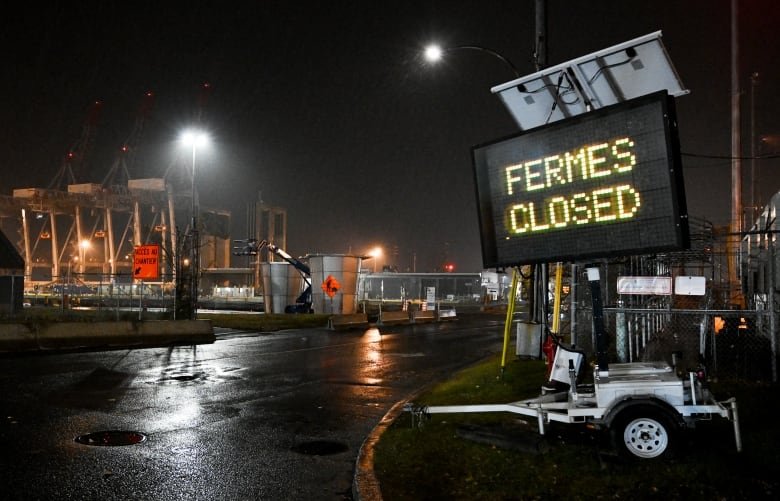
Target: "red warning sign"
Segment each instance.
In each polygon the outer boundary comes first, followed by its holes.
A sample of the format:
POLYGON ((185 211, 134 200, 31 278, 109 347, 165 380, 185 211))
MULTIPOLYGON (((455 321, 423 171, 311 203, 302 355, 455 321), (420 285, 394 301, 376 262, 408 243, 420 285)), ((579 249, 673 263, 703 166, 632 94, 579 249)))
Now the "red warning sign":
POLYGON ((134 248, 133 278, 141 280, 157 280, 160 278, 159 267, 159 245, 141 245, 134 248))
POLYGON ((324 281, 321 286, 324 292, 331 298, 333 298, 340 288, 340 284, 335 277, 329 275, 324 281))

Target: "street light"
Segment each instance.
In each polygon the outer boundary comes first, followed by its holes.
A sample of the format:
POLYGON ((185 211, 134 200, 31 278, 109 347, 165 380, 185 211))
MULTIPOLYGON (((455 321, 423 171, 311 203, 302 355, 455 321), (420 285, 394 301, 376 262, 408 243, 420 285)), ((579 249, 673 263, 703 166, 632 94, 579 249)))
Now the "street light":
POLYGON ((79 265, 79 269, 82 275, 86 272, 87 259, 86 258, 86 251, 91 248, 91 243, 88 239, 83 239, 78 242, 78 247, 79 253, 78 257, 79 265))
POLYGON ((764 134, 759 137, 759 146, 758 157, 762 159, 765 158, 770 158, 776 155, 780 152, 780 134, 764 134))
POLYGON ((518 78, 522 76, 516 66, 506 57, 492 49, 475 45, 463 45, 443 48, 436 44, 429 44, 424 50, 424 56, 427 61, 431 63, 436 63, 442 60, 447 53, 456 51, 465 50, 477 51, 488 54, 502 61, 506 66, 510 68, 514 75, 518 78))
POLYGON ((375 246, 368 254, 372 259, 373 257, 373 272, 376 273, 377 267, 377 262, 383 255, 383 251, 382 247, 378 246, 375 246))
MULTIPOLYGON (((65 283, 62 284, 61 295, 61 309, 63 312, 66 308, 66 297, 69 300, 71 292, 72 292, 70 284, 71 282, 71 267, 73 263, 79 263, 79 256, 71 256, 68 262, 67 274, 65 283)), ((68 304, 68 309, 70 307, 68 304)))
MULTIPOLYGON (((758 137, 757 146, 757 151, 754 157, 759 160, 753 184, 757 187, 758 191, 757 196, 758 200, 764 200, 765 196, 762 189, 767 183, 761 181, 761 172, 767 172, 767 167, 770 167, 770 160, 772 160, 771 167, 776 166, 776 160, 780 154, 780 134, 763 134, 758 137)), ((770 191, 769 196, 773 195, 770 191)))
POLYGON ((184 146, 191 148, 192 156, 192 162, 191 167, 192 171, 191 180, 191 196, 192 194, 191 207, 193 220, 195 220, 197 207, 196 200, 195 182, 196 176, 196 157, 197 149, 207 146, 209 142, 209 138, 208 134, 202 131, 194 129, 188 129, 182 133, 181 141, 184 146))
POLYGON ((190 251, 191 261, 191 286, 190 290, 191 312, 191 318, 195 320, 197 312, 197 308, 199 261, 199 238, 197 224, 197 216, 199 209, 197 202, 196 181, 196 154, 198 149, 206 146, 209 142, 209 136, 205 132, 195 129, 188 129, 181 135, 181 141, 184 146, 191 148, 192 155, 191 174, 191 247, 190 251))

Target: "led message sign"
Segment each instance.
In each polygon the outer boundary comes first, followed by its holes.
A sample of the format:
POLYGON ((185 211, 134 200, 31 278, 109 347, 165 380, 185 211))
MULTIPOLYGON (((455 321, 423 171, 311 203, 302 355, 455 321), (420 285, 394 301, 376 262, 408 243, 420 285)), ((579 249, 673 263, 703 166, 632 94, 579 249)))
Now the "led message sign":
POLYGON ((569 261, 587 258, 646 253, 685 248, 688 244, 688 229, 673 99, 663 91, 551 124, 529 130, 507 139, 476 147, 472 150, 480 215, 484 267, 508 266, 538 262, 569 261))

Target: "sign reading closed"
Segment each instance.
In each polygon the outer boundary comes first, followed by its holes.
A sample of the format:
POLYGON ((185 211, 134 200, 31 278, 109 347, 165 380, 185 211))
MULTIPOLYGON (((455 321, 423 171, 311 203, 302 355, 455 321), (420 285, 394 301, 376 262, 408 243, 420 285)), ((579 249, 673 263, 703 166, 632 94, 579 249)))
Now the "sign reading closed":
POLYGON ((673 99, 662 92, 636 99, 526 131, 506 139, 472 149, 477 190, 484 264, 487 268, 531 263, 575 260, 584 258, 645 253, 685 248, 688 244, 687 214, 682 182, 682 174, 673 99))

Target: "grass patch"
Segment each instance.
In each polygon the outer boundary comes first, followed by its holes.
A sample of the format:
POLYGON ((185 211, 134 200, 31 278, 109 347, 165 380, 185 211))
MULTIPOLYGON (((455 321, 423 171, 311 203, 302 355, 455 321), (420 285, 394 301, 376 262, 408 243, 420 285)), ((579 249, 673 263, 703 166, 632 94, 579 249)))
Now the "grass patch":
POLYGON ((271 332, 286 329, 309 328, 318 328, 327 326, 329 314, 236 314, 200 313, 197 318, 211 320, 213 326, 218 327, 245 330, 253 330, 271 332))
MULTIPOLYGON (((505 413, 479 414, 434 414, 421 429, 412 428, 409 414, 402 414, 382 436, 374 452, 375 470, 384 498, 389 500, 420 499, 631 499, 771 499, 780 496, 780 458, 776 453, 780 432, 774 423, 780 407, 777 401, 779 385, 720 383, 712 388, 719 400, 734 396, 738 399, 744 449, 741 454, 735 451, 731 423, 720 418, 699 425, 696 430, 684 436, 681 453, 673 460, 626 462, 614 454, 605 433, 588 430, 579 425, 549 424, 544 439, 537 434, 536 423, 505 413), (548 452, 538 454, 481 444, 460 437, 459 432, 466 424, 508 430, 522 443, 533 444, 543 439, 548 452)), ((508 364, 503 378, 499 377, 499 361, 497 357, 459 373, 420 396, 416 403, 428 405, 504 403, 537 396, 544 379, 543 362, 516 360, 508 364)))

